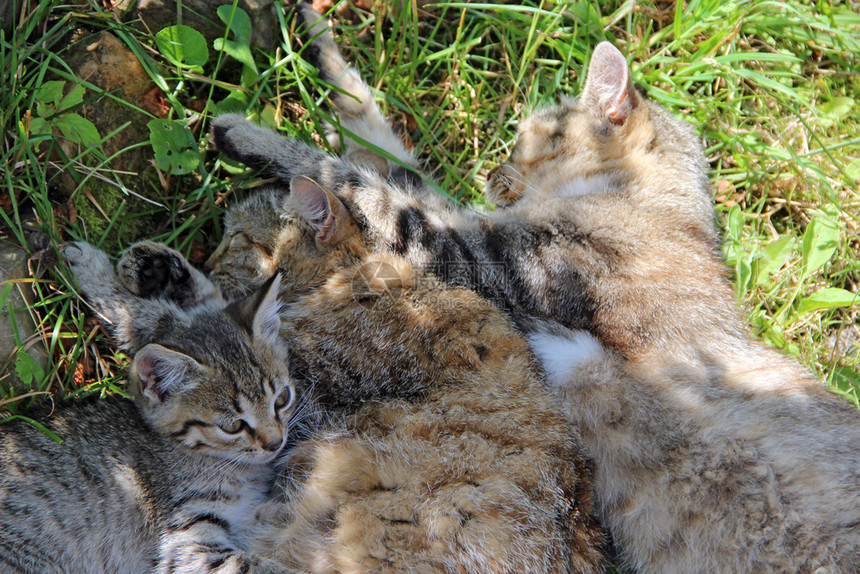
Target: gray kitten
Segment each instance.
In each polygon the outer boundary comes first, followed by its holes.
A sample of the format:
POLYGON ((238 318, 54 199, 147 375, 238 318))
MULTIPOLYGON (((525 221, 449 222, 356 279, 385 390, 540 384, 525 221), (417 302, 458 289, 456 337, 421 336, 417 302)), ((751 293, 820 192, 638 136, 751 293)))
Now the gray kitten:
POLYGON ((204 304, 185 309, 165 299, 138 297, 183 270, 167 259, 149 265, 144 278, 127 265, 128 257, 119 265, 121 277, 117 277, 106 255, 88 244, 66 245, 64 253, 86 298, 107 325, 120 346, 134 355, 130 376, 135 402, 117 398, 60 405, 39 417, 47 428, 64 440, 59 444, 29 424, 17 420, 0 427, 0 571, 30 573, 225 573, 283 573, 287 570, 272 562, 255 558, 244 551, 255 536, 255 510, 268 498, 273 479, 273 462, 288 440, 288 421, 296 406, 295 391, 278 333, 277 278, 243 301, 225 307, 213 291, 192 294, 204 304))

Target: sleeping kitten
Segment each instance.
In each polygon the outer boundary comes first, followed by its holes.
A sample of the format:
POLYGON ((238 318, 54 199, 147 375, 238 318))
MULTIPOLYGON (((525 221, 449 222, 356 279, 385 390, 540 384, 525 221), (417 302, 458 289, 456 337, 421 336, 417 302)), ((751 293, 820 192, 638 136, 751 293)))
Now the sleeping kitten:
MULTIPOLYGON (((87 573, 287 573, 283 566, 246 554, 255 533, 254 509, 268 497, 274 479, 272 463, 287 441, 288 422, 297 402, 284 351, 278 337, 277 278, 254 296, 225 308, 217 301, 185 310, 164 299, 140 299, 121 284, 105 254, 86 243, 68 244, 63 251, 89 303, 102 317, 120 345, 134 355, 129 377, 136 402, 115 398, 61 405, 43 413, 42 424, 64 440, 58 445, 43 432, 20 420, 0 426, 0 571, 45 574, 50 572, 87 573)), ((169 266, 149 263, 147 289, 151 289, 184 270, 163 259, 169 266)), ((198 300, 211 300, 214 291, 194 293, 198 300)), ((120 264, 121 274, 128 270, 128 255, 120 264)))
MULTIPOLYGON (((225 154, 284 182, 301 173, 329 188, 352 213, 374 249, 390 248, 450 284, 468 286, 505 309, 525 333, 595 460, 595 488, 599 511, 629 565, 643 572, 855 572, 860 564, 860 413, 794 364, 750 339, 736 307, 719 249, 702 150, 689 128, 635 91, 623 56, 607 42, 595 48, 582 97, 543 111, 522 125, 511 157, 490 176, 489 191, 504 207, 486 217, 424 204, 421 197, 372 173, 232 116, 220 117, 213 126, 213 140, 225 154)), ((213 263, 224 270, 223 253, 213 263)))
POLYGON ((310 179, 298 177, 292 182, 290 195, 277 219, 265 205, 282 200, 278 189, 270 189, 231 210, 225 224, 225 243, 211 277, 215 280, 244 281, 226 274, 221 263, 236 262, 283 273, 281 296, 288 304, 282 312, 282 338, 288 342, 302 393, 312 394, 329 418, 317 433, 291 450, 292 473, 285 478, 286 503, 258 551, 302 572, 415 572, 580 573, 601 572, 602 531, 593 519, 589 467, 579 448, 577 435, 540 383, 530 350, 499 310, 470 291, 447 287, 394 254, 370 253, 357 224, 340 201, 310 179))

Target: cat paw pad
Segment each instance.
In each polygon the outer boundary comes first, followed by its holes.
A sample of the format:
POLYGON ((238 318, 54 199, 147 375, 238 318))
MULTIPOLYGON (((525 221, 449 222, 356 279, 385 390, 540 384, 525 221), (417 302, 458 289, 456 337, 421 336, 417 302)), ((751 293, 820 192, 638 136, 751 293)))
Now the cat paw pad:
POLYGON ((187 263, 179 253, 161 244, 145 241, 133 246, 124 254, 117 266, 117 273, 122 284, 134 294, 145 298, 164 297, 170 299, 182 298, 182 294, 187 291, 191 276, 187 263))

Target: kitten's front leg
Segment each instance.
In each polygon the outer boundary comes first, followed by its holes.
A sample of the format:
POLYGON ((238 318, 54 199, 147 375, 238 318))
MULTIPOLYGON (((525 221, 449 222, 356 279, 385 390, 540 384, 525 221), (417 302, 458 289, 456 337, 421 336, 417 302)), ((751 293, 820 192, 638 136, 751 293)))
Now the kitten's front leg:
POLYGON ((62 245, 62 254, 78 286, 80 295, 106 324, 113 325, 129 321, 134 301, 127 289, 120 284, 107 254, 94 246, 84 242, 74 242, 62 245))
POLYGON ((132 353, 149 343, 160 322, 164 317, 178 314, 178 308, 170 301, 140 298, 120 282, 107 255, 96 247, 84 242, 74 242, 63 245, 63 255, 79 287, 79 293, 97 315, 116 343, 122 349, 132 353))

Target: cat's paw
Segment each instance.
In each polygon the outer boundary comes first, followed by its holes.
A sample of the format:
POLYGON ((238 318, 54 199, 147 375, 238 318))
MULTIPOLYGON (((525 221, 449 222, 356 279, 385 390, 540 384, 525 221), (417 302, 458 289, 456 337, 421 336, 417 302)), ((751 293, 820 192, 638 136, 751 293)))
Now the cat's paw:
POLYGON ((143 298, 162 298, 170 300, 181 306, 196 305, 218 297, 217 289, 178 252, 162 244, 149 241, 143 241, 134 245, 125 252, 117 266, 117 275, 120 283, 132 293, 143 298))
POLYGON ((70 242, 63 245, 61 251, 63 257, 79 286, 83 289, 96 285, 115 281, 114 269, 106 253, 94 246, 85 242, 70 242))
POLYGON ((260 169, 269 163, 283 145, 285 139, 272 130, 249 121, 242 114, 224 114, 215 119, 211 127, 210 136, 211 141, 219 151, 231 159, 235 160, 255 169, 260 169))

